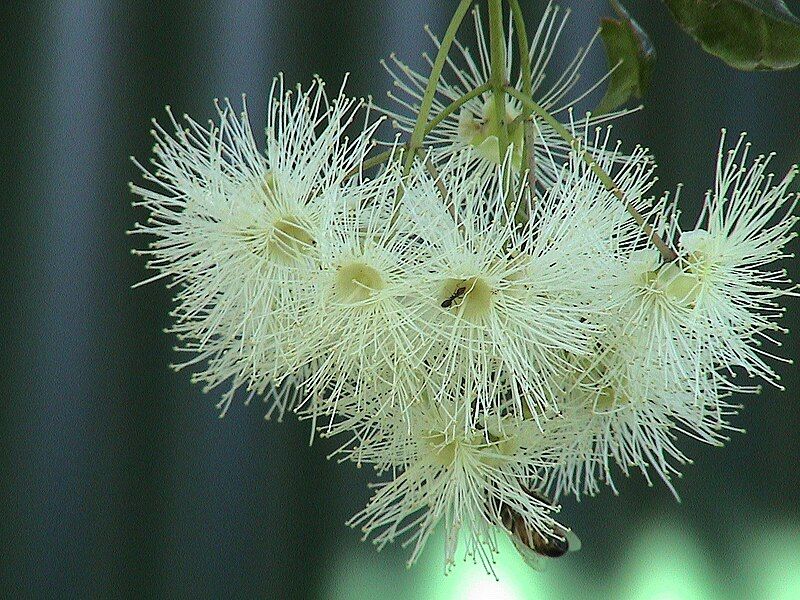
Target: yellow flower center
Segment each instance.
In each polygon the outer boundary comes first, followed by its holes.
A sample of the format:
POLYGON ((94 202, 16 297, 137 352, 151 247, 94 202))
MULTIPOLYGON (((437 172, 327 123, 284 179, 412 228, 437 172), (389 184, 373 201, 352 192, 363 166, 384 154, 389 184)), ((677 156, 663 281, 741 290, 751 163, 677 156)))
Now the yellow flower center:
POLYGON ((607 386, 601 390, 595 402, 595 410, 602 412, 608 411, 630 402, 629 398, 625 394, 619 393, 613 388, 609 386, 607 386))
POLYGON ((337 271, 335 283, 335 294, 340 300, 354 304, 363 302, 373 297, 374 293, 384 288, 385 284, 379 272, 374 268, 362 262, 352 262, 340 266, 337 271))
POLYGON ((445 434, 440 432, 431 432, 427 439, 427 443, 434 452, 433 456, 436 463, 448 468, 453 463, 455 459, 458 442, 454 440, 448 443, 445 434))
POLYGON ((475 321, 479 320, 491 311, 493 290, 483 279, 474 277, 467 279, 447 279, 441 291, 441 307, 458 312, 466 318, 475 321))
POLYGON ((299 219, 288 214, 276 220, 273 224, 273 229, 268 244, 269 255, 274 259, 288 265, 292 264, 301 258, 307 255, 316 242, 309 232, 309 228, 299 219))
POLYGON ((667 295, 676 300, 685 306, 690 308, 694 306, 699 296, 701 287, 699 279, 691 264, 681 260, 680 264, 676 261, 664 266, 658 271, 655 282, 667 295))

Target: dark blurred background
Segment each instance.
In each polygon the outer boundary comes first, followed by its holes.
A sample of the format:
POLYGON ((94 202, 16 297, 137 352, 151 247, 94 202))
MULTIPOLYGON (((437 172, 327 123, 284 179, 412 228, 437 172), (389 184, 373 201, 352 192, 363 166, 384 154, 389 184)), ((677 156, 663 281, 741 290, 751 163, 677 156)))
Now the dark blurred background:
MULTIPOLYGON (((1 137, 3 397, 0 406, 0 588, 6 597, 135 597, 502 598, 800 598, 800 421, 798 373, 793 365, 780 366, 787 389, 749 398, 736 424, 747 429, 720 451, 684 440, 682 446, 696 461, 677 485, 683 500, 677 504, 662 484, 649 489, 640 477, 619 481, 620 497, 609 494, 566 505, 564 519, 580 534, 585 548, 538 573, 528 569, 507 545, 498 560, 499 584, 468 562, 446 578, 442 573, 442 540, 433 540, 419 565, 407 572, 402 549, 389 548, 379 555, 342 523, 367 500, 366 473, 324 459, 331 446, 308 447, 308 424, 264 422, 262 405, 235 405, 224 420, 218 419, 214 399, 167 369, 174 340, 161 332, 169 324, 170 294, 161 283, 130 290, 146 274, 125 232, 142 215, 131 208, 126 183, 138 176, 127 156, 150 157, 149 117, 163 117, 165 103, 202 121, 213 116, 212 98, 247 94, 255 131, 263 128, 265 95, 275 73, 306 84, 316 72, 333 85, 351 71, 349 93, 382 97, 390 82, 377 63, 393 51, 420 68, 419 51, 432 49, 421 27, 442 33, 456 2, 427 0, 127 2, 125 1, 2 2, 1 137)), ((800 72, 748 74, 736 72, 703 53, 670 22, 660 1, 626 3, 652 37, 660 55, 645 109, 616 126, 621 139, 649 146, 658 159, 664 190, 683 182, 687 223, 695 218, 703 191, 711 185, 720 128, 749 131, 756 153, 777 151, 773 170, 783 173, 800 157, 800 72)), ((565 0, 575 11, 556 57, 562 64, 591 36, 602 14, 612 14, 604 0, 565 0)), ((587 82, 598 78, 607 65, 599 43, 583 70, 587 82)), ((544 0, 525 1, 532 24, 544 10, 544 0)), ((792 300, 786 325, 798 329, 800 303, 792 300)), ((797 336, 790 335, 781 354, 797 356, 797 336)), ((800 265, 787 265, 796 280, 800 265)))

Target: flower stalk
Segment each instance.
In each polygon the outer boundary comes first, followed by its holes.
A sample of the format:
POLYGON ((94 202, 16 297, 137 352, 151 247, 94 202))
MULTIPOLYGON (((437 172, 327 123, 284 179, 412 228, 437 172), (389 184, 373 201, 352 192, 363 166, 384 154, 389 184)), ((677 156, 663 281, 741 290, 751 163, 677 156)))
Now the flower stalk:
POLYGON ((487 82, 475 88, 450 104, 435 117, 428 125, 425 130, 425 136, 429 134, 443 121, 458 110, 465 104, 474 98, 478 97, 483 94, 492 89, 492 82, 487 82))
POLYGON ((502 0, 489 0, 490 58, 491 67, 490 78, 497 130, 499 156, 501 160, 505 156, 508 145, 508 132, 506 120, 506 87, 508 83, 506 79, 506 55, 505 38, 503 26, 502 0))
POLYGON ((437 84, 441 76, 442 71, 446 63, 450 48, 455 38, 461 23, 471 4, 471 0, 461 0, 443 38, 438 52, 433 64, 430 77, 427 84, 414 129, 409 142, 409 151, 405 157, 404 168, 404 174, 407 175, 410 171, 416 154, 416 150, 421 147, 424 138, 429 115, 436 91, 437 84))
MULTIPOLYGON (((491 83, 487 83, 472 90, 449 105, 427 124, 424 131, 423 139, 428 135, 445 119, 456 111, 467 102, 491 89, 491 83)), ((354 176, 360 171, 364 171, 382 164, 392 157, 396 152, 393 148, 364 161, 359 167, 350 171, 346 176, 347 179, 354 176)), ((402 144, 402 148, 406 149, 410 147, 410 143, 402 144)), ((425 151, 421 142, 417 150, 425 151)))
MULTIPOLYGON (((526 26, 520 5, 518 0, 509 0, 510 7, 518 46, 522 92, 527 97, 532 97, 532 74, 529 51, 529 44, 526 26)), ((520 116, 524 123, 525 130, 522 159, 522 164, 526 166, 528 170, 527 180, 530 190, 532 201, 535 195, 536 169, 535 158, 533 152, 533 147, 535 139, 535 130, 527 120, 530 115, 530 109, 525 105, 520 116)))

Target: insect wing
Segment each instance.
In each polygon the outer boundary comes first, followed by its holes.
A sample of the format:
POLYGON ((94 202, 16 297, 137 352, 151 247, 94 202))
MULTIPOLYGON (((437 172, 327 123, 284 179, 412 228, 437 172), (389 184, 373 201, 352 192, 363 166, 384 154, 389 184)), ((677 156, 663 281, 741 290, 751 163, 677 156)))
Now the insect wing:
POLYGON ((533 569, 540 572, 545 570, 546 566, 546 558, 531 549, 524 544, 515 536, 509 534, 509 536, 515 547, 527 565, 533 569))
POLYGON ((582 546, 581 540, 579 538, 572 530, 565 530, 565 537, 567 541, 568 545, 568 552, 576 552, 580 550, 582 546))

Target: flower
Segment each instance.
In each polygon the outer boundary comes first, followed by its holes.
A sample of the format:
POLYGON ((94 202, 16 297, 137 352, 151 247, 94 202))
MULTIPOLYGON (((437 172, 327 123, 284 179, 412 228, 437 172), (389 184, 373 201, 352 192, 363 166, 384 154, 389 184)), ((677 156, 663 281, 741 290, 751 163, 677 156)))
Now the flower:
POLYGON ((296 350, 285 355, 285 368, 308 368, 303 390, 315 400, 311 405, 314 410, 335 415, 340 400, 359 403, 363 387, 385 384, 386 402, 406 402, 411 395, 408 386, 415 387, 414 374, 427 354, 425 335, 428 325, 421 321, 424 304, 411 292, 422 268, 429 260, 428 247, 414 237, 412 222, 397 218, 405 206, 394 201, 401 183, 400 169, 390 167, 372 181, 356 178, 338 191, 342 199, 326 202, 327 209, 320 219, 321 228, 327 233, 316 247, 317 267, 308 277, 308 284, 300 293, 304 309, 297 321, 296 350))
MULTIPOLYGON (((777 185, 765 172, 769 159, 760 156, 748 169, 738 165, 746 162, 748 146, 741 140, 725 159, 722 140, 715 191, 709 192, 696 230, 680 235, 679 257, 666 263, 655 250, 630 247, 620 254, 613 311, 604 314, 604 335, 599 337, 594 360, 573 356, 578 375, 558 404, 562 417, 544 422, 545 431, 566 441, 547 486, 557 498, 564 493, 597 493, 601 481, 614 487, 610 463, 616 463, 625 474, 638 467, 650 483, 649 471, 653 469, 677 496, 670 479, 687 459, 676 445, 678 431, 715 446, 723 443, 737 409, 726 401, 732 392, 758 392, 758 387, 737 385, 731 380, 737 369, 774 383, 777 377, 767 363, 760 343, 779 327, 774 320, 783 313, 774 300, 796 290, 784 272, 765 269, 766 265, 787 256, 784 247, 794 236, 796 196, 786 191, 797 170, 795 166, 777 185)), ((677 214, 667 214, 657 228, 678 237, 677 214)))
POLYGON ((651 485, 653 470, 677 498, 677 492, 672 483, 672 477, 679 474, 678 467, 690 461, 678 447, 678 432, 718 447, 726 441, 725 430, 732 430, 729 421, 736 409, 720 399, 717 386, 705 379, 698 381, 688 378, 665 383, 659 363, 642 359, 646 350, 641 344, 647 337, 621 334, 616 338, 611 337, 598 347, 593 359, 576 358, 579 375, 567 386, 565 395, 559 402, 560 415, 544 423, 544 435, 553 438, 556 457, 545 488, 557 499, 567 494, 597 494, 601 481, 616 491, 612 469, 614 463, 627 476, 637 468, 651 485), (701 392, 696 394, 697 385, 702 385, 701 392))
POLYGON ((531 536, 538 535, 554 540, 566 532, 551 517, 556 508, 535 492, 541 479, 541 470, 549 466, 548 451, 534 422, 510 419, 506 427, 467 429, 462 425, 469 415, 462 409, 467 403, 453 397, 434 402, 432 394, 437 386, 425 386, 418 391, 418 401, 411 406, 411 419, 391 409, 385 415, 380 432, 351 451, 360 463, 374 464, 379 473, 392 473, 391 480, 375 485, 376 491, 366 507, 349 521, 350 526, 360 526, 366 536, 372 536, 379 548, 399 538, 404 539, 404 545, 413 545, 409 566, 417 560, 429 536, 439 522, 444 522, 446 540, 445 565, 453 565, 460 538, 466 538, 466 554, 481 562, 491 572, 492 555, 497 553, 497 533, 504 532, 529 544, 531 536))
MULTIPOLYGON (((146 185, 130 185, 149 217, 131 232, 150 237, 147 266, 176 290, 173 327, 186 359, 175 368, 192 368, 206 391, 226 385, 218 406, 223 416, 239 393, 268 402, 267 417, 291 410, 312 423, 312 434, 344 438, 332 457, 373 468, 379 480, 367 505, 350 520, 380 547, 399 539, 412 547, 409 565, 417 560, 431 533, 441 524, 446 537, 445 565, 453 565, 459 544, 491 573, 499 537, 506 534, 529 562, 577 548, 575 537, 553 519, 560 507, 544 495, 596 494, 604 483, 616 491, 613 471, 641 472, 649 484, 658 476, 677 497, 672 479, 689 460, 679 447, 680 434, 717 446, 725 442, 737 407, 728 403, 732 393, 760 391, 734 381, 740 372, 779 385, 763 342, 773 342, 783 310, 777 301, 799 290, 774 263, 790 256, 785 248, 795 234, 797 196, 787 192, 797 168, 778 181, 766 172, 771 157, 759 157, 747 167, 749 147, 742 138, 726 155, 720 144, 716 182, 694 230, 681 232, 677 204, 652 197, 654 165, 642 146, 625 156, 602 123, 628 111, 574 120, 573 107, 601 82, 574 97, 584 49, 547 90, 544 75, 567 18, 550 4, 532 42, 533 94, 543 109, 567 121, 564 128, 525 113, 516 95, 505 95, 504 115, 486 88, 490 55, 479 11, 473 11, 479 46, 476 58, 456 40, 449 78, 437 80, 432 146, 394 142, 390 151, 368 159, 381 120, 372 119, 370 104, 339 93, 330 99, 321 81, 290 92, 277 77, 270 93, 264 150, 255 140, 245 108, 238 114, 228 102, 217 103, 218 123, 177 122, 168 107, 169 128, 156 124, 153 167, 140 166, 146 185), (523 177, 523 147, 532 143, 534 171, 523 177), (386 162, 373 176, 367 168, 386 162)), ((394 58, 389 71, 407 98, 391 96, 414 114, 429 81, 394 58)), ((419 115, 386 111, 403 131, 411 131, 419 115)), ((512 80, 511 38, 504 49, 506 77, 512 80)))
POLYGON ((479 418, 494 412, 510 397, 515 415, 540 414, 550 408, 553 390, 568 366, 562 358, 563 352, 586 353, 596 330, 586 318, 594 310, 587 294, 597 283, 596 258, 600 253, 591 236, 579 229, 577 234, 569 221, 578 201, 570 203, 570 191, 561 187, 532 206, 526 195, 516 195, 504 173, 508 160, 495 178, 483 178, 473 172, 470 153, 455 157, 439 179, 447 194, 448 210, 435 183, 419 168, 415 185, 406 191, 403 200, 421 242, 427 245, 427 263, 413 283, 412 293, 426 306, 422 319, 427 325, 423 339, 431 340, 426 360, 428 370, 441 376, 442 387, 435 392, 435 399, 453 394, 476 402, 471 407, 457 407, 471 417, 465 423, 471 426, 479 418), (521 206, 534 217, 524 223, 514 222, 521 206), (439 215, 428 217, 434 206, 439 207, 439 215))
MULTIPOLYGON (((532 98, 555 117, 565 119, 566 124, 576 130, 587 130, 633 111, 627 110, 575 119, 572 113, 574 107, 603 82, 608 75, 578 94, 572 94, 579 80, 579 71, 596 37, 592 38, 586 49, 579 49, 565 71, 552 79, 549 88, 546 83, 549 64, 570 12, 549 3, 533 38, 529 55, 532 67, 532 98)), ((498 128, 500 124, 495 112, 492 92, 486 92, 468 100, 456 111, 448 115, 425 139, 433 148, 432 158, 436 164, 446 163, 452 155, 472 148, 472 168, 478 177, 490 176, 504 159, 499 150, 498 128)), ((477 43, 477 58, 458 39, 454 42, 460 56, 447 62, 451 72, 448 80, 444 74, 438 81, 432 107, 432 115, 441 114, 448 106, 489 80, 489 46, 479 9, 473 11, 477 43)), ((407 133, 413 131, 420 105, 428 80, 426 75, 415 71, 392 55, 392 64, 383 63, 400 94, 389 93, 389 97, 399 105, 398 111, 384 109, 385 114, 392 118, 396 127, 407 133)), ((546 123, 534 118, 537 128, 533 151, 538 180, 546 190, 559 177, 559 166, 569 155, 569 144, 546 123)), ((522 168, 524 124, 516 118, 524 111, 518 99, 505 95, 506 111, 504 119, 508 126, 508 137, 512 152, 511 164, 517 172, 522 168)), ((512 63, 513 31, 509 25, 506 58, 506 79, 513 82, 512 63)), ((602 154, 601 149, 589 146, 588 150, 598 159, 602 154)), ((428 30, 436 48, 440 47, 440 41, 428 30)), ((521 81, 517 79, 516 87, 521 90, 521 81)))
POLYGON ((154 189, 131 184, 131 188, 150 215, 146 223, 136 225, 133 232, 156 237, 147 250, 137 251, 150 257, 147 266, 159 273, 148 281, 168 277, 177 288, 174 331, 183 343, 179 350, 193 356, 175 368, 205 364, 205 369, 195 374, 194 379, 205 383, 206 391, 229 381, 230 388, 219 405, 223 415, 239 387, 270 394, 280 413, 295 400, 294 372, 279 369, 284 354, 291 351, 296 338, 295 324, 303 306, 298 303, 298 293, 318 264, 317 246, 326 233, 321 227, 326 202, 341 200, 335 191, 352 172, 356 172, 373 143, 371 137, 378 122, 366 126, 351 140, 344 133, 360 113, 364 102, 346 97, 342 90, 331 101, 319 79, 306 90, 286 91, 281 77, 274 80, 270 95, 265 151, 260 150, 249 125, 246 107, 238 115, 228 103, 217 107, 220 123, 206 128, 186 116, 187 127, 180 126, 167 108, 174 134, 169 133, 154 121, 155 155, 152 172, 134 160, 154 189), (286 386, 267 392, 286 379, 286 386))
POLYGON ((784 295, 796 295, 798 287, 792 283, 784 269, 770 269, 767 265, 792 256, 784 248, 797 234, 793 229, 799 218, 794 214, 798 195, 787 191, 798 170, 794 165, 785 176, 776 182, 773 175, 765 173, 772 157, 759 156, 746 168, 750 146, 743 134, 734 148, 724 153, 725 135, 723 131, 718 158, 715 188, 707 193, 703 210, 694 230, 680 233, 681 269, 687 302, 692 306, 696 319, 695 330, 716 364, 732 375, 738 367, 752 377, 758 377, 777 386, 779 378, 767 361, 771 359, 783 360, 763 348, 763 342, 776 343, 773 333, 785 331, 776 323, 785 310, 775 301, 784 295))

